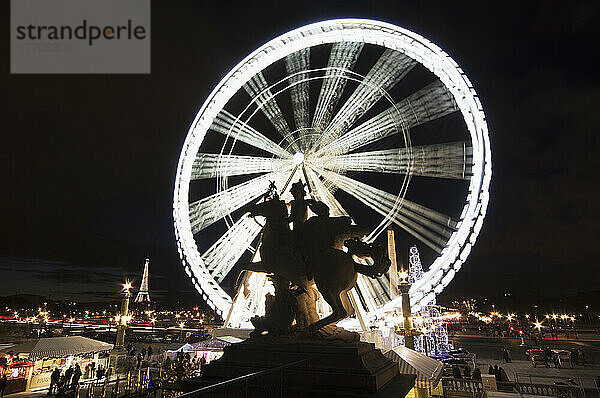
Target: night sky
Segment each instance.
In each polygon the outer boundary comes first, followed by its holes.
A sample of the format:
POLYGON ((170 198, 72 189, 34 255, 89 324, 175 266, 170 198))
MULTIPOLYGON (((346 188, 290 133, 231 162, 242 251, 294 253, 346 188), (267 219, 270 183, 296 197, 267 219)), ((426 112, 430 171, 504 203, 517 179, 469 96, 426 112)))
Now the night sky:
POLYGON ((141 273, 145 256, 151 256, 151 293, 171 302, 193 290, 179 262, 172 224, 172 194, 178 158, 189 125, 210 91, 235 64, 261 44, 294 28, 320 20, 344 17, 372 18, 402 26, 423 35, 447 51, 467 73, 479 95, 486 113, 491 137, 493 169, 490 204, 481 234, 467 262, 443 295, 450 297, 511 293, 537 299, 550 295, 597 291, 600 278, 598 263, 600 195, 598 178, 600 87, 598 74, 600 2, 578 2, 470 2, 444 2, 421 5, 416 2, 270 2, 154 1, 152 9, 152 73, 148 75, 10 75, 9 1, 1 2, 3 20, 2 61, 2 138, 0 146, 0 172, 3 185, 0 191, 0 295, 27 293, 93 300, 114 298, 122 279, 141 273))

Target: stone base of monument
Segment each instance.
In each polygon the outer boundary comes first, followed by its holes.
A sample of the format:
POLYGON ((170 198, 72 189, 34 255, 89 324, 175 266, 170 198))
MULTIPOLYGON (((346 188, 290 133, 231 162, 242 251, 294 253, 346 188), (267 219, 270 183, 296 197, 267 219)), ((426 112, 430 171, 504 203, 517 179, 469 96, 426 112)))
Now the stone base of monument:
POLYGON ((253 373, 300 361, 294 365, 242 381, 237 383, 246 397, 282 396, 289 397, 404 397, 414 385, 415 375, 400 374, 398 364, 385 357, 373 344, 361 342, 342 342, 325 339, 307 339, 265 338, 252 339, 226 347, 222 358, 203 367, 202 377, 189 381, 184 387, 186 392, 253 373))

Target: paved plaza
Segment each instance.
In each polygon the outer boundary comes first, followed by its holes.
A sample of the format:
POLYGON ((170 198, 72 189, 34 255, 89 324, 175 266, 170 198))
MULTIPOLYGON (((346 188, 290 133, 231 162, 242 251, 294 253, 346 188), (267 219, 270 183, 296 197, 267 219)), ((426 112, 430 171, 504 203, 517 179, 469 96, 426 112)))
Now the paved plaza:
POLYGON ((486 373, 489 365, 497 365, 505 370, 510 380, 528 383, 553 384, 557 382, 570 383, 569 379, 573 379, 576 384, 588 388, 595 388, 594 379, 600 375, 600 339, 595 334, 577 340, 573 339, 544 339, 541 344, 542 347, 549 347, 553 349, 566 349, 581 348, 585 354, 585 365, 575 365, 572 369, 568 363, 560 368, 554 368, 554 364, 549 364, 550 367, 533 367, 531 363, 526 356, 525 351, 532 346, 521 346, 520 339, 512 338, 500 338, 472 335, 458 335, 451 338, 455 346, 465 348, 475 355, 475 359, 482 372, 486 373), (510 353, 513 362, 505 363, 502 359, 502 351, 505 347, 510 353))

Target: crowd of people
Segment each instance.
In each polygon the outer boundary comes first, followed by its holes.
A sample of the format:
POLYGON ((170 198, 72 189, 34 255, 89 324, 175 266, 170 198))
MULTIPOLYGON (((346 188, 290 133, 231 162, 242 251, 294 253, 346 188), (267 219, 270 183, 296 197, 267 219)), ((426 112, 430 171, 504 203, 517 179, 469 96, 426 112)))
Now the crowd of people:
MULTIPOLYGON (((472 371, 469 366, 464 367, 462 372, 460 367, 454 366, 452 370, 452 377, 456 379, 460 379, 473 380, 477 381, 482 379, 482 375, 481 371, 478 367, 474 367, 472 371)), ((495 376, 496 382, 505 382, 509 381, 508 375, 505 370, 497 365, 489 365, 488 374, 495 376)))
POLYGON ((150 361, 154 352, 152 346, 144 347, 138 350, 134 345, 130 343, 126 349, 129 356, 135 358, 137 361, 137 366, 138 370, 142 365, 142 362, 145 360, 150 361))
POLYGON ((50 379, 50 385, 48 391, 48 395, 52 395, 55 394, 59 396, 64 395, 67 390, 76 390, 80 379, 82 375, 82 371, 78 363, 74 366, 70 366, 62 375, 60 370, 57 366, 52 373, 50 379))

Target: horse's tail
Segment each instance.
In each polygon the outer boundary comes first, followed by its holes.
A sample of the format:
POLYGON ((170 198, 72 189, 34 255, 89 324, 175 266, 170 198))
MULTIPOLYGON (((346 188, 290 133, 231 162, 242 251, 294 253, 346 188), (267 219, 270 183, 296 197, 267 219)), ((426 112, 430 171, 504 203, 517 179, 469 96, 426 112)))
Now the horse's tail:
POLYGON ((357 238, 345 240, 344 244, 348 249, 348 253, 356 256, 360 258, 371 258, 373 263, 371 265, 367 265, 354 262, 355 271, 373 278, 380 276, 387 272, 391 263, 387 255, 386 250, 383 246, 379 245, 368 244, 357 238))

